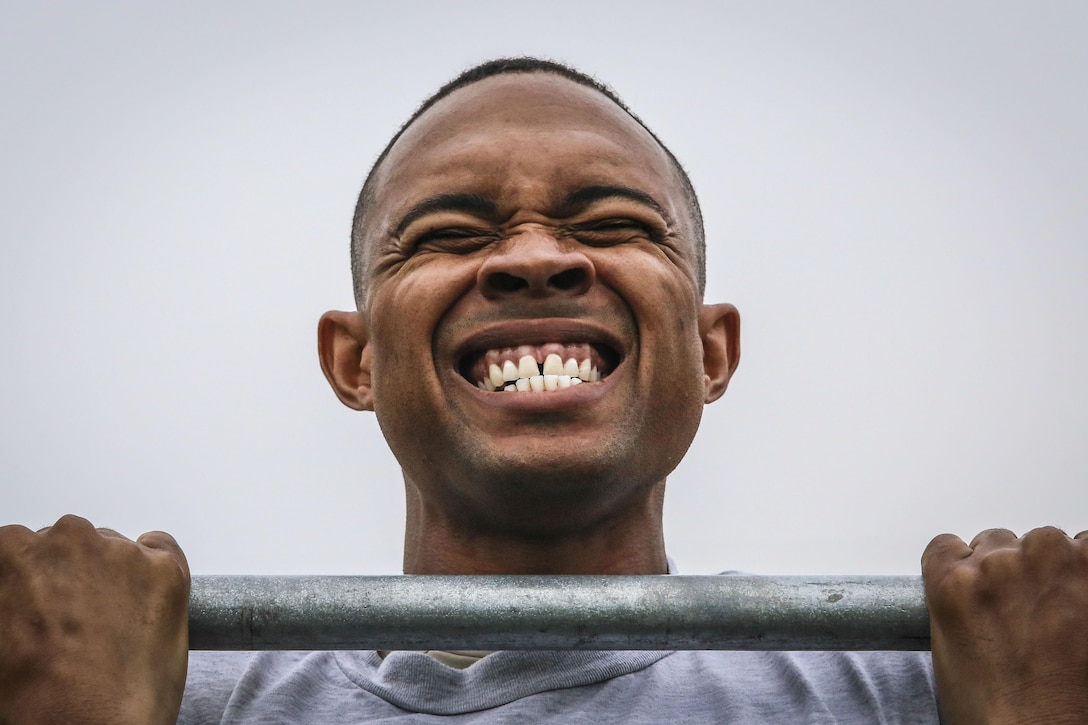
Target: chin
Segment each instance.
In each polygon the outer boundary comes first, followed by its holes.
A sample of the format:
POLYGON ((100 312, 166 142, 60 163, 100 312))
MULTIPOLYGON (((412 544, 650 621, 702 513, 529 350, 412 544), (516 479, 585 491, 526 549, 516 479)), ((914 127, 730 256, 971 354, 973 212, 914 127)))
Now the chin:
POLYGON ((478 527, 485 521, 489 528, 504 528, 530 535, 552 536, 587 527, 643 501, 668 472, 657 474, 643 470, 628 470, 632 457, 623 455, 612 448, 607 452, 599 450, 593 458, 586 458, 586 446, 582 445, 558 454, 527 455, 524 450, 510 456, 487 456, 484 460, 474 457, 472 468, 463 475, 459 498, 478 527))

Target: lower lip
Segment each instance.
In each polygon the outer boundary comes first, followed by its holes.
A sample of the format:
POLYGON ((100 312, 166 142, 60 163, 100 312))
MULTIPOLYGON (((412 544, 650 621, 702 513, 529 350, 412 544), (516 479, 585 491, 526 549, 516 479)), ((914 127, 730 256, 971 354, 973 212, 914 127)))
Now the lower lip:
POLYGON ((617 369, 608 376, 597 382, 579 384, 562 390, 537 392, 486 392, 473 385, 458 374, 455 378, 463 384, 466 392, 481 403, 486 405, 514 411, 537 412, 560 411, 567 408, 580 408, 602 397, 612 385, 617 369))

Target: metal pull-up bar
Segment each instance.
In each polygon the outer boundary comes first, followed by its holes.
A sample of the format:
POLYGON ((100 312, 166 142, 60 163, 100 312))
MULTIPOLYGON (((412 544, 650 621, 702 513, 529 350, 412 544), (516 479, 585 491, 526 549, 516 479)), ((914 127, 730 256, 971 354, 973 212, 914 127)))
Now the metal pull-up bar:
POLYGON ((928 619, 920 576, 846 577, 670 576, 198 576, 193 579, 190 606, 190 648, 200 650, 470 649, 479 650, 518 649, 646 650, 677 649, 759 650, 927 650, 930 645, 928 619))

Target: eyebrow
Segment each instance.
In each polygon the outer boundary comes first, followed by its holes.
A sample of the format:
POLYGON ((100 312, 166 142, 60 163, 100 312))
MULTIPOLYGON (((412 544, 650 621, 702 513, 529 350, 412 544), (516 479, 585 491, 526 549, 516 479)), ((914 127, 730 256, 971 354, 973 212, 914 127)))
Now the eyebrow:
POLYGON ((610 185, 595 185, 578 189, 567 195, 560 203, 556 211, 557 216, 564 217, 572 216, 584 210, 596 202, 614 198, 626 199, 650 207, 671 225, 671 217, 657 201, 647 193, 630 187, 610 185))
POLYGON ((490 220, 497 220, 500 216, 498 207, 492 199, 484 195, 471 193, 452 193, 433 196, 423 200, 411 207, 400 220, 395 229, 395 235, 400 236, 410 224, 422 217, 430 214, 449 211, 469 213, 490 220))

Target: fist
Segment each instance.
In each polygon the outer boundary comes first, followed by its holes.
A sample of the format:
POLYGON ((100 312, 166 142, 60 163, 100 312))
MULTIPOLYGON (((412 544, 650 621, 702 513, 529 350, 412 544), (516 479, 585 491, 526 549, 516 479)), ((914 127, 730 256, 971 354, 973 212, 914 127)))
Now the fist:
POLYGON ((1035 529, 1021 538, 1003 528, 984 531, 968 545, 954 535, 937 536, 927 548, 921 561, 931 624, 933 660, 942 711, 948 723, 1088 723, 1088 530, 1072 538, 1054 527, 1035 529))
POLYGON ((67 515, 51 527, 35 533, 21 526, 0 527, 0 723, 74 722, 89 723, 175 723, 184 687, 188 648, 188 618, 189 572, 185 557, 173 538, 162 532, 146 533, 134 542, 110 530, 96 529, 84 519, 67 515))

